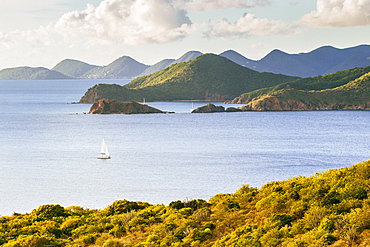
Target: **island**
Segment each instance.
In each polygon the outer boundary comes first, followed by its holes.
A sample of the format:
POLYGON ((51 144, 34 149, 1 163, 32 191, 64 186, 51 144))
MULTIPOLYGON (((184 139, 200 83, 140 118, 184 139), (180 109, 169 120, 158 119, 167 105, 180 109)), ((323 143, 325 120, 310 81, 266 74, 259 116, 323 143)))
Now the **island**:
POLYGON ((237 112, 242 111, 241 109, 232 107, 228 107, 226 110, 225 107, 221 106, 217 106, 211 103, 209 103, 205 105, 197 108, 192 111, 191 113, 207 113, 224 112, 237 112))
POLYGON ((162 111, 144 104, 140 104, 136 102, 119 102, 114 100, 102 99, 92 105, 90 109, 89 114, 141 114, 162 113, 166 113, 162 111))
POLYGON ((145 98, 149 101, 177 101, 188 100, 217 101, 228 101, 235 104, 243 104, 239 107, 226 110, 208 106, 198 109, 193 113, 200 112, 273 111, 296 111, 319 110, 370 110, 370 66, 350 69, 323 76, 301 78, 289 76, 257 72, 234 63, 223 57, 212 54, 204 54, 188 62, 175 64, 156 73, 138 78, 123 86, 115 84, 99 84, 89 89, 81 99, 79 103, 93 103, 103 98, 120 101, 138 101, 145 98))

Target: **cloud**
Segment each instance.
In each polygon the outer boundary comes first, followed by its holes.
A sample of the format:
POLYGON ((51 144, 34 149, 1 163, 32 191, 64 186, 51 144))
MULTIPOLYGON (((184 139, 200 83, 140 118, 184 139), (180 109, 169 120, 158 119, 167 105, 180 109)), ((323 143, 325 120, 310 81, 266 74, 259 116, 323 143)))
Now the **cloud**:
POLYGON ((0 43, 4 48, 9 49, 17 45, 27 46, 31 48, 34 47, 48 46, 53 43, 54 35, 56 34, 50 26, 40 27, 36 29, 33 29, 21 31, 15 31, 4 33, 0 32, 0 43))
POLYGON ((58 21, 55 26, 59 30, 66 33, 71 33, 75 35, 84 35, 97 38, 109 42, 135 45, 153 43, 163 43, 178 40, 183 38, 194 32, 194 26, 187 15, 187 11, 174 6, 171 1, 167 0, 104 0, 98 7, 88 4, 86 9, 81 11, 74 11, 64 14, 58 21))
POLYGON ((261 7, 266 6, 271 4, 271 0, 231 0, 233 1, 227 0, 175 0, 174 2, 176 7, 177 6, 180 8, 185 9, 190 11, 201 12, 208 10, 217 10, 231 8, 246 8, 261 7))
POLYGON ((244 14, 243 18, 239 18, 235 23, 230 23, 228 20, 224 19, 220 21, 216 24, 209 25, 209 29, 203 34, 207 37, 226 37, 233 36, 243 38, 251 36, 263 36, 276 34, 291 35, 295 33, 294 26, 289 25, 281 21, 272 21, 265 18, 257 18, 252 14, 244 14))
POLYGON ((306 15, 301 18, 300 23, 305 26, 312 27, 338 27, 361 26, 370 25, 370 1, 368 0, 317 0, 317 10, 310 13, 306 15))

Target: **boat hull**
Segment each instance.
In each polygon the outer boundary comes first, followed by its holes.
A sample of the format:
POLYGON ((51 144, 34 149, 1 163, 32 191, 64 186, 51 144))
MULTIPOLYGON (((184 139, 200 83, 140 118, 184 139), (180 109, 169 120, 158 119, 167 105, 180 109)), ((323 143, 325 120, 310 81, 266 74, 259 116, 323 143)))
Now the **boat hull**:
POLYGON ((97 159, 111 159, 111 157, 109 156, 98 156, 97 159))

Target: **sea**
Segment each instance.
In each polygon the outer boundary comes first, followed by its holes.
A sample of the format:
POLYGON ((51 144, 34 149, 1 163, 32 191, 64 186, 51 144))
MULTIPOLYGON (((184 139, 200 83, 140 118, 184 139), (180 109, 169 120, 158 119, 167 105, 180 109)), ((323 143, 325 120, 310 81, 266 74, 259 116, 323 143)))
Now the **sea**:
MULTIPOLYGON (((10 215, 14 213, 28 213, 43 204, 57 204, 67 207, 72 205, 92 209, 103 209, 117 200, 140 201, 166 205, 175 200, 209 199, 218 193, 232 193, 245 184, 258 188, 267 182, 287 179, 298 176, 310 176, 331 169, 346 167, 370 159, 370 111, 305 111, 283 112, 248 112, 191 114, 190 109, 204 105, 209 102, 145 102, 151 106, 165 111, 176 112, 171 114, 124 115, 97 115, 87 114, 92 104, 76 104, 88 89, 96 84, 103 83, 124 85, 130 80, 67 80, 21 81, 0 81, 0 215, 10 215), (108 160, 97 159, 103 137, 112 158, 108 160)), ((211 102, 217 105, 232 106, 223 102, 211 102)))

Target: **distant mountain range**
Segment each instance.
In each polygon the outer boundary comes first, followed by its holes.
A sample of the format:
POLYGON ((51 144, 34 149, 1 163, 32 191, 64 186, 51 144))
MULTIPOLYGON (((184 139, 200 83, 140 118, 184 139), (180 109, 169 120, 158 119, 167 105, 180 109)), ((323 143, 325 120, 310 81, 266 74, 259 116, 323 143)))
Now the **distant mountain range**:
MULTIPOLYGON (((340 49, 330 46, 324 46, 307 53, 289 54, 279 50, 274 50, 260 60, 251 60, 232 50, 225 51, 219 55, 247 68, 260 72, 268 72, 300 77, 309 77, 330 74, 335 72, 358 67, 370 66, 370 45, 360 45, 355 47, 340 49)), ((50 70, 45 68, 40 68, 20 67, 0 70, 0 80, 31 80, 54 79, 88 78, 93 79, 121 79, 134 78, 155 73, 177 63, 190 61, 202 54, 200 51, 190 51, 178 59, 165 59, 151 66, 143 64, 130 57, 126 56, 121 57, 106 66, 101 66, 91 65, 77 60, 67 59, 60 62, 50 70)))
POLYGON ((65 79, 72 79, 72 78, 68 76, 57 71, 47 69, 47 68, 40 67, 36 68, 26 67, 19 67, 15 68, 12 68, 4 69, 0 71, 0 80, 44 80, 65 79))
MULTIPOLYGON (((259 61, 252 61, 247 58, 244 62, 245 66, 260 72, 269 72, 301 77, 311 77, 313 76, 330 74, 339 71, 360 67, 370 66, 370 45, 362 45, 351 48, 340 49, 329 46, 320 47, 308 53, 290 54, 275 49, 259 61)), ((226 57, 233 61, 234 57, 231 51, 231 56, 223 54, 226 57)))

